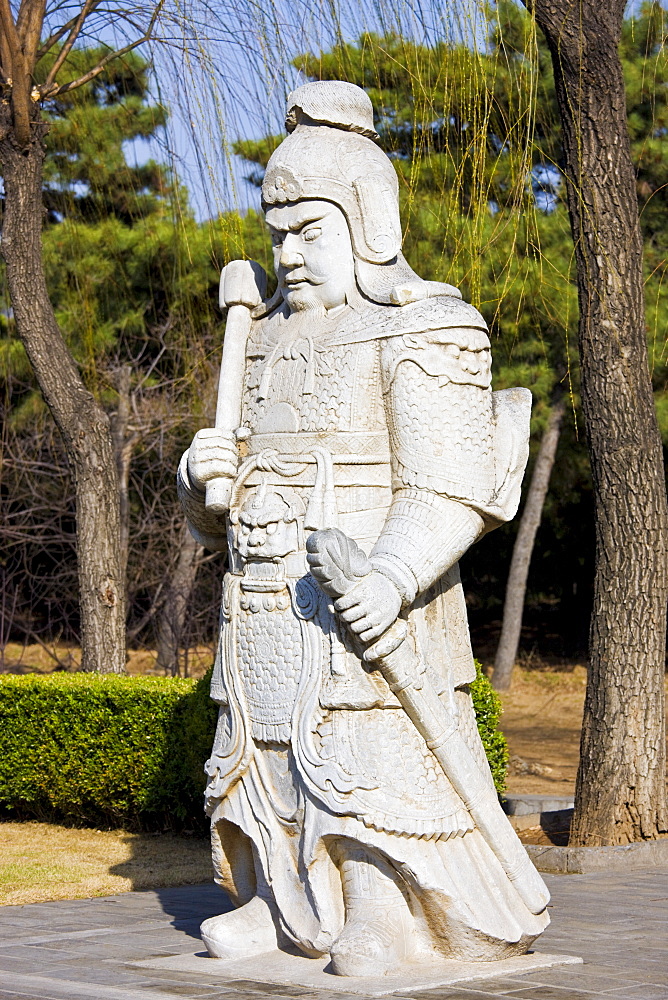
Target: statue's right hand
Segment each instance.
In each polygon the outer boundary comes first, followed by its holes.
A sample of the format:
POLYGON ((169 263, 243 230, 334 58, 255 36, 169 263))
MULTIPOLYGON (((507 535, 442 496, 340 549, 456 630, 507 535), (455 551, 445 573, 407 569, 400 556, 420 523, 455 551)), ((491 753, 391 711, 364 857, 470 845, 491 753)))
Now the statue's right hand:
POLYGON ((206 428, 197 432, 189 448, 187 462, 188 476, 191 484, 196 490, 205 491, 207 481, 222 478, 232 479, 236 476, 239 458, 236 441, 234 435, 216 428, 206 428))

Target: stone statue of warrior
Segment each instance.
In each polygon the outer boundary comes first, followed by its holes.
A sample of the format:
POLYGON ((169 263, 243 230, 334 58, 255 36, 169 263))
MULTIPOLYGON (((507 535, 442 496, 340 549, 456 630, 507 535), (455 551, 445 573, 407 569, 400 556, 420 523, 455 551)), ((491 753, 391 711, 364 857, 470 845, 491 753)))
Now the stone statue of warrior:
POLYGON ((499 808, 467 687, 475 676, 457 560, 477 539, 515 514, 528 450, 529 392, 522 390, 491 391, 490 346, 483 318, 452 286, 421 280, 402 258, 396 170, 376 143, 371 103, 363 90, 344 82, 315 82, 296 89, 288 98, 287 137, 270 158, 261 193, 274 248, 277 292, 264 301, 258 265, 235 261, 224 270, 220 302, 229 308, 216 427, 199 431, 179 467, 179 492, 193 533, 208 549, 230 549, 223 589, 220 638, 210 694, 221 707, 206 789, 216 878, 238 908, 203 922, 202 935, 212 957, 242 958, 291 944, 310 957, 330 953, 332 972, 345 976, 381 975, 421 956, 488 961, 523 953, 547 924, 547 892, 499 808))

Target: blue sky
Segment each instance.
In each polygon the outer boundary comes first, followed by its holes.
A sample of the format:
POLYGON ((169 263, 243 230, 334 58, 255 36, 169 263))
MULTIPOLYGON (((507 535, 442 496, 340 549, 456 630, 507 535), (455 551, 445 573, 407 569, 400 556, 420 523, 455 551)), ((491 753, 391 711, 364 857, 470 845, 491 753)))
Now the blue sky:
MULTIPOLYGON (((484 21, 479 0, 370 0, 366 4, 356 0, 221 0, 209 6, 206 0, 190 0, 193 28, 186 45, 157 45, 151 53, 155 63, 154 96, 170 109, 170 124, 161 142, 135 142, 127 152, 140 162, 152 156, 163 161, 171 159, 188 192, 197 217, 202 220, 233 208, 243 211, 259 205, 259 191, 244 180, 248 166, 231 152, 231 145, 238 137, 255 138, 281 130, 286 94, 301 81, 290 60, 302 52, 327 50, 339 36, 351 41, 365 31, 398 31, 426 44, 440 39, 468 37, 473 44, 484 44, 484 21)), ((643 0, 630 0, 627 11, 636 10, 643 0)))
POLYGON ((140 162, 151 156, 161 160, 171 157, 177 171, 189 190, 191 203, 199 219, 211 218, 224 209, 259 207, 259 191, 246 182, 247 165, 231 153, 230 144, 239 137, 256 138, 282 130, 286 94, 303 80, 291 65, 292 58, 305 51, 319 52, 330 47, 339 36, 352 41, 364 31, 396 31, 427 43, 446 37, 482 38, 483 23, 478 0, 459 0, 455 3, 438 3, 426 0, 372 0, 368 3, 346 0, 224 0, 202 18, 198 39, 191 39, 188 53, 155 45, 152 54, 155 63, 154 96, 170 108, 170 124, 161 142, 135 142, 127 151, 140 162))

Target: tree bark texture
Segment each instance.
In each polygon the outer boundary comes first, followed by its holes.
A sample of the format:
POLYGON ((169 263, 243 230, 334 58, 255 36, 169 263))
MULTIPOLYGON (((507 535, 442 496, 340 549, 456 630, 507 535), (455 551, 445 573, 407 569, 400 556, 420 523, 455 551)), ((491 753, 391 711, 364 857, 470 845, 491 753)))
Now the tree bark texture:
POLYGON ((544 504, 555 459, 561 425, 565 411, 565 403, 562 397, 555 403, 550 414, 547 426, 541 441, 514 546, 506 589, 501 634, 496 654, 492 679, 494 687, 498 690, 508 690, 517 656, 521 630, 528 574, 537 531, 540 524, 544 504))
POLYGON ((80 597, 82 669, 117 674, 125 671, 125 582, 121 569, 119 500, 115 459, 108 417, 84 384, 59 329, 48 294, 42 260, 41 231, 43 212, 42 197, 43 125, 32 122, 32 137, 26 147, 17 145, 8 104, 0 108, 0 152, 5 192, 1 252, 6 264, 8 285, 17 329, 45 399, 64 441, 76 491, 77 548, 80 597))
POLYGON ((122 579, 126 579, 129 553, 130 524, 129 482, 132 453, 136 442, 134 437, 127 434, 130 414, 130 393, 131 365, 123 365, 116 374, 116 387, 118 391, 118 403, 116 412, 112 416, 110 424, 117 472, 119 504, 119 540, 120 570, 122 579))
POLYGON ((183 642, 184 627, 187 611, 203 551, 203 547, 196 542, 185 524, 181 535, 179 556, 158 620, 156 632, 157 656, 158 665, 173 676, 179 676, 179 652, 183 642))
POLYGON ((571 843, 584 845, 617 844, 653 838, 666 829, 664 684, 667 582, 666 551, 666 495, 661 443, 654 406, 648 362, 644 308, 641 235, 639 227, 635 177, 627 128, 624 80, 618 50, 625 4, 622 0, 524 0, 545 35, 552 57, 562 129, 568 204, 575 247, 580 314, 579 323, 582 398, 593 477, 595 505, 596 563, 590 637, 590 661, 571 843))

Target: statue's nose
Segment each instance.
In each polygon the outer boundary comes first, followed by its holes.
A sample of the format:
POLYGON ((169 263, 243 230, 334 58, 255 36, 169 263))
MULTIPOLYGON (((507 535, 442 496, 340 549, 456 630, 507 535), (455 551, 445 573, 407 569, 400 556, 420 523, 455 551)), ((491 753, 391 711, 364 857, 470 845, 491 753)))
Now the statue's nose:
POLYGON ((304 259, 302 255, 297 249, 293 241, 292 234, 288 234, 285 238, 282 247, 279 260, 280 265, 287 268, 295 268, 304 265, 304 259))
POLYGON ((296 251, 287 251, 284 249, 281 254, 279 263, 284 267, 289 268, 295 268, 303 265, 304 261, 302 255, 296 251))
POLYGON ((248 538, 248 546, 261 546, 265 540, 265 529, 258 527, 252 528, 252 530, 248 538))

